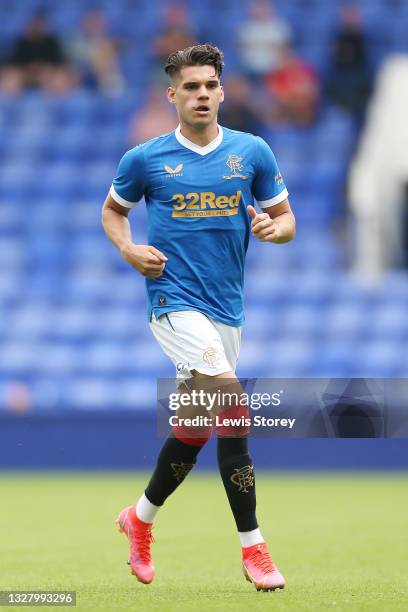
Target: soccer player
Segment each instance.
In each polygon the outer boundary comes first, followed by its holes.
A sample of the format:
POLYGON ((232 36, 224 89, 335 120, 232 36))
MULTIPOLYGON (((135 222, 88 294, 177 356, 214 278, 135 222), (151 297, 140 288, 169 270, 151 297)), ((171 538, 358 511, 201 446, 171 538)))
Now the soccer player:
MULTIPOLYGON (((187 390, 201 385, 221 389, 223 383, 239 385, 235 373, 243 321, 243 289, 244 263, 250 232, 262 242, 280 244, 291 240, 295 233, 295 220, 288 201, 288 193, 271 149, 260 137, 222 127, 217 122, 217 114, 224 95, 220 81, 223 64, 222 53, 214 46, 206 44, 186 48, 170 55, 164 68, 170 80, 167 92, 168 101, 176 106, 180 124, 176 130, 135 147, 123 156, 103 207, 103 223, 106 234, 119 250, 124 259, 146 278, 148 317, 153 335, 176 367, 176 377, 187 390), (148 213, 148 245, 133 244, 128 216, 131 209, 144 197, 148 213), (253 206, 255 199, 262 211, 259 215, 253 206)), ((285 581, 272 559, 257 523, 254 473, 252 460, 248 450, 248 428, 244 426, 231 429, 216 426, 218 466, 240 538, 244 575, 257 589, 270 590, 284 587, 285 581)), ((180 484, 194 465, 198 454, 211 435, 211 425, 194 433, 188 427, 174 426, 159 455, 153 475, 137 503, 122 510, 116 522, 129 539, 131 572, 143 583, 150 583, 154 576, 150 547, 152 540, 152 524, 159 509, 180 484)), ((230 406, 227 411, 242 415, 238 406, 230 406)))

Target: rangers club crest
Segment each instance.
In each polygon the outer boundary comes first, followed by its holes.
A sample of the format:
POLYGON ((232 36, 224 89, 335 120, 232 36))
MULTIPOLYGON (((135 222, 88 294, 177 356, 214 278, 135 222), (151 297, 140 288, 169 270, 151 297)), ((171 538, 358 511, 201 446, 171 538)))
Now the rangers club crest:
POLYGON ((248 465, 241 468, 235 468, 234 472, 230 478, 231 482, 238 486, 239 492, 248 493, 248 487, 254 487, 253 465, 248 465))
POLYGON ((243 170, 243 166, 241 162, 243 158, 235 154, 230 154, 227 160, 226 164, 231 171, 231 175, 224 175, 223 178, 229 180, 235 178, 247 179, 248 175, 241 174, 242 170, 243 170))

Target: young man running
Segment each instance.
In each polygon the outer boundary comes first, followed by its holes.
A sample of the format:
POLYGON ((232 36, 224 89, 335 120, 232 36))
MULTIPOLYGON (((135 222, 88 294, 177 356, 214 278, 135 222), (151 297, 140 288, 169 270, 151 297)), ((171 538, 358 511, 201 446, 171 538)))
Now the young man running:
MULTIPOLYGON (((288 194, 272 151, 262 139, 251 134, 230 130, 217 124, 217 113, 224 96, 220 80, 223 64, 221 51, 212 45, 199 45, 171 53, 164 68, 171 82, 167 90, 168 101, 176 106, 180 124, 175 131, 153 139, 128 151, 123 157, 103 208, 103 223, 106 234, 117 247, 125 260, 146 278, 149 322, 154 336, 176 367, 177 378, 189 391, 198 386, 219 389, 225 384, 239 386, 235 371, 240 345, 240 333, 243 322, 243 287, 244 263, 250 232, 262 242, 285 243, 295 236, 295 221, 287 198, 288 194), (137 245, 132 242, 128 213, 144 196, 148 213, 148 245, 137 245), (255 199, 263 212, 258 215, 253 205, 255 199)), ((117 522, 130 541, 130 570, 142 583, 150 583, 155 575, 150 550, 152 539, 152 525, 158 510, 181 483, 195 463, 198 454, 211 435, 211 427, 203 427, 197 432, 181 425, 174 427, 160 452, 155 470, 144 492, 136 504, 122 510, 117 522)), ((255 488, 252 460, 248 452, 247 427, 228 428, 216 426, 218 465, 240 538, 244 574, 258 589, 271 590, 284 587, 285 581, 272 559, 257 524, 255 488)), ((243 414, 242 407, 230 406, 224 414, 243 414)))

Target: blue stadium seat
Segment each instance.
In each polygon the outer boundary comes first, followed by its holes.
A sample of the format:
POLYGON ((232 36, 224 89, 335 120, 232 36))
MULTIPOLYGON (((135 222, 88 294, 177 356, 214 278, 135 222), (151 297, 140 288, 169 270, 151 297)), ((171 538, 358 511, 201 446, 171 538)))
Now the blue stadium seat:
MULTIPOLYGON (((0 395, 13 379, 31 381, 35 410, 84 409, 145 409, 155 395, 155 377, 174 375, 174 369, 151 335, 145 314, 145 281, 123 261, 103 233, 99 212, 122 153, 129 147, 128 134, 130 118, 144 103, 152 66, 151 40, 161 27, 164 2, 103 0, 111 31, 125 43, 120 48, 120 61, 130 85, 124 96, 109 98, 83 88, 63 96, 32 91, 20 96, 0 95, 0 395)), ((348 114, 324 104, 315 124, 307 128, 273 127, 261 132, 274 150, 289 189, 291 203, 299 223, 295 242, 282 246, 261 244, 251 239, 246 272, 246 325, 238 373, 247 376, 407 376, 406 362, 408 283, 405 271, 390 273, 378 287, 366 287, 347 275, 345 251, 332 232, 333 221, 344 216, 343 190, 348 162, 356 141, 355 124, 348 114)), ((276 0, 278 12, 289 20, 295 32, 296 49, 320 70, 326 65, 339 6, 322 0, 276 0)), ((236 46, 236 31, 245 24, 250 4, 223 0, 200 3, 189 0, 188 5, 197 25, 207 32, 211 22, 212 40, 224 48, 228 71, 239 69, 240 61, 236 46)), ((75 0, 61 7, 53 0, 0 3, 2 34, 0 53, 9 49, 36 6, 48 7, 52 24, 63 36, 70 36, 84 12, 94 7, 94 0, 75 0)), ((378 63, 391 49, 407 50, 408 3, 402 3, 391 12, 386 1, 360 0, 369 33, 381 31, 381 39, 369 53, 378 63)), ((146 206, 142 202, 132 216, 135 242, 146 242, 146 206)))

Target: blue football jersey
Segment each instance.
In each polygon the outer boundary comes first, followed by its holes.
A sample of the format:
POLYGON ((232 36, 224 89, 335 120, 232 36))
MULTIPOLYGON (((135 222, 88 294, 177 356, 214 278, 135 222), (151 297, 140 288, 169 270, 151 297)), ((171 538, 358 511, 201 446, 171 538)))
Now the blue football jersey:
POLYGON ((130 208, 144 197, 148 215, 148 243, 163 252, 168 258, 162 277, 146 280, 149 319, 153 311, 156 318, 168 312, 186 310, 196 310, 220 322, 239 327, 244 321, 243 299, 244 265, 250 232, 250 217, 245 207, 255 201, 263 208, 282 202, 288 194, 273 153, 264 140, 251 134, 220 127, 217 138, 203 148, 182 136, 180 129, 151 140, 128 151, 121 160, 110 193, 116 202, 130 208))

